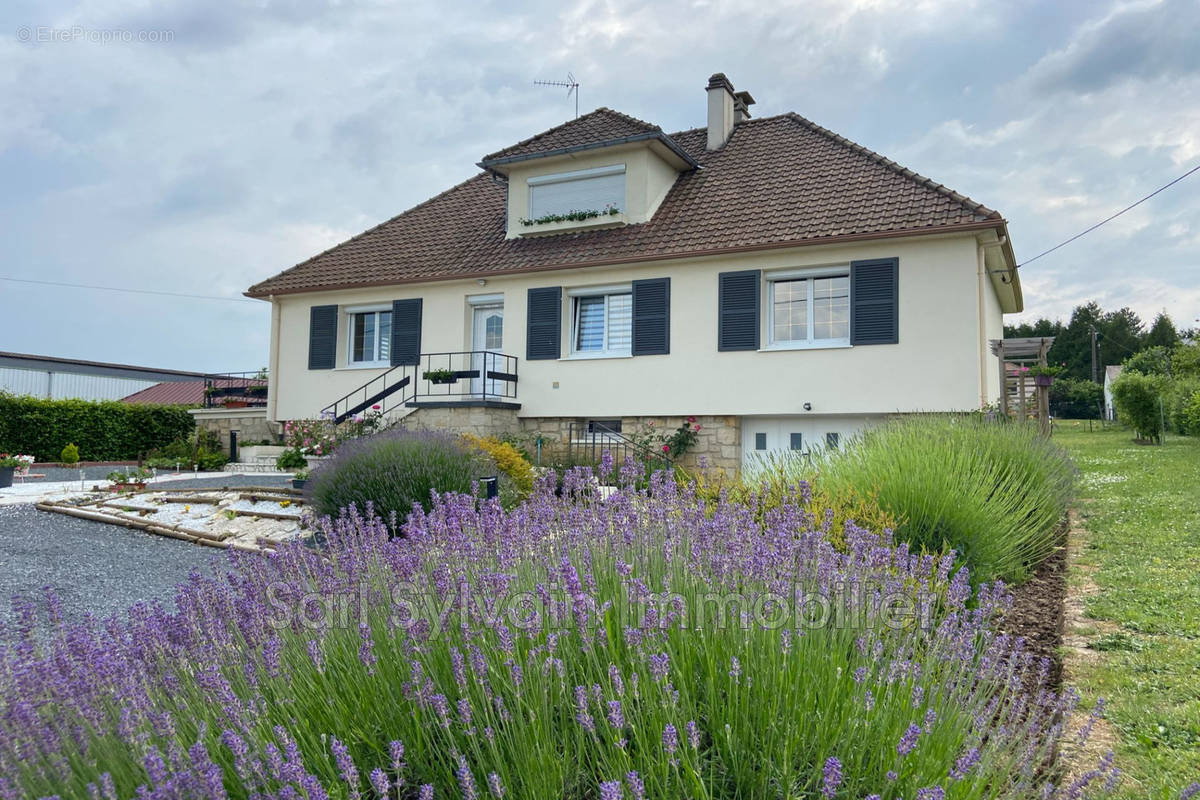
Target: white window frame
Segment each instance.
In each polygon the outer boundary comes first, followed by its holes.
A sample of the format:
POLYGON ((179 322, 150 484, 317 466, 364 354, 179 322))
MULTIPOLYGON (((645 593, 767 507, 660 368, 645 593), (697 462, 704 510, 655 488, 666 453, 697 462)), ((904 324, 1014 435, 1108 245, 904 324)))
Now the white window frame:
POLYGON ((569 327, 570 343, 569 357, 575 359, 632 357, 632 307, 631 314, 630 348, 615 350, 609 349, 609 310, 608 297, 615 295, 632 295, 632 284, 606 286, 573 288, 566 291, 570 307, 570 323, 569 327), (578 299, 583 298, 603 296, 605 300, 603 319, 604 325, 604 348, 600 350, 577 351, 577 338, 580 309, 578 299))
MULTIPOLYGON (((347 338, 346 363, 348 369, 372 369, 392 366, 389 360, 354 361, 354 344, 356 315, 366 313, 392 312, 393 306, 389 304, 345 307, 347 338)), ((379 352, 379 335, 382 328, 379 324, 378 315, 376 318, 374 352, 379 352)))
MULTIPOLYGON (((786 270, 769 273, 765 276, 766 284, 766 336, 764 340, 769 344, 763 349, 778 350, 839 348, 851 346, 849 334, 845 337, 813 339, 814 326, 814 286, 812 279, 840 277, 850 278, 850 268, 848 264, 843 264, 800 269, 786 270), (775 297, 775 283, 806 279, 808 291, 806 306, 806 330, 808 338, 801 340, 776 340, 774 323, 775 297)), ((848 289, 847 297, 851 314, 853 298, 848 289)))
MULTIPOLYGON (((622 163, 613 165, 553 174, 529 177, 526 181, 527 189, 527 216, 533 218, 534 210, 534 189, 539 186, 583 180, 612 175, 624 175, 626 171, 626 164, 622 163)), ((626 200, 628 193, 627 181, 623 181, 623 195, 617 210, 623 213, 626 209, 626 200)), ((605 209, 594 209, 603 213, 605 209)))

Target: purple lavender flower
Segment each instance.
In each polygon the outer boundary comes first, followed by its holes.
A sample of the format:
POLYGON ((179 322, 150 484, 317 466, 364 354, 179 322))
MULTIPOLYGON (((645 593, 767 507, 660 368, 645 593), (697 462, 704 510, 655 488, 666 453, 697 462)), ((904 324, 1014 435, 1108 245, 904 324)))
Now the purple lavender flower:
POLYGON ((373 769, 369 776, 370 783, 375 793, 381 797, 387 799, 391 784, 386 774, 382 769, 377 767, 373 769))
POLYGON ((962 780, 980 760, 980 751, 977 746, 971 748, 966 752, 957 758, 954 765, 949 773, 949 777, 953 780, 962 780))
POLYGON ((607 719, 610 726, 619 731, 625 727, 625 722, 620 701, 608 701, 607 719))
POLYGON ((593 717, 588 711, 589 705, 587 690, 586 686, 576 686, 575 691, 576 721, 586 730, 590 733, 595 731, 595 725, 593 717))
POLYGON ((930 786, 918 789, 916 797, 916 800, 945 800, 946 794, 944 789, 940 786, 930 786))
POLYGON ((629 786, 631 794, 633 795, 634 800, 646 800, 645 787, 644 783, 636 771, 631 771, 626 774, 625 779, 629 786))
POLYGON ((330 747, 335 757, 335 762, 342 778, 348 788, 350 797, 356 800, 360 797, 360 779, 358 771, 345 744, 336 738, 330 738, 330 747))
POLYGON ((487 777, 488 784, 490 793, 496 798, 503 798, 505 794, 505 790, 500 777, 496 772, 491 772, 487 777))
POLYGON ((668 755, 672 755, 678 750, 678 737, 677 730, 673 724, 667 723, 664 728, 662 736, 662 741, 664 749, 668 755))
POLYGON ((735 681, 739 680, 741 675, 741 667, 739 659, 735 656, 731 658, 731 667, 728 674, 735 679, 735 681))
POLYGON ((390 742, 389 749, 392 769, 400 782, 398 777, 405 767, 404 760, 405 749, 402 742, 398 740, 394 740, 390 742))
POLYGON ((690 747, 694 750, 698 750, 700 746, 700 737, 698 727, 695 721, 688 721, 685 726, 686 736, 690 747))
POLYGON ((897 745, 897 751, 900 756, 906 756, 915 749, 919 738, 922 732, 921 728, 915 724, 910 724, 901 738, 897 745))
POLYGON ((657 681, 665 680, 669 667, 669 658, 666 653, 650 654, 648 661, 652 678, 657 681))
POLYGON ((419 789, 419 800, 433 800, 434 796, 434 787, 430 784, 422 784, 419 789))
POLYGON ((624 793, 623 786, 620 781, 608 781, 606 782, 601 782, 599 787, 600 791, 600 800, 622 800, 624 793))
POLYGON ((823 768, 823 774, 822 795, 826 798, 833 798, 843 779, 842 768, 841 762, 835 757, 831 756, 826 761, 823 768))
POLYGON ((459 784, 461 795, 463 800, 477 800, 478 796, 478 792, 473 775, 466 761, 465 757, 459 755, 457 761, 458 765, 455 772, 456 778, 459 784))

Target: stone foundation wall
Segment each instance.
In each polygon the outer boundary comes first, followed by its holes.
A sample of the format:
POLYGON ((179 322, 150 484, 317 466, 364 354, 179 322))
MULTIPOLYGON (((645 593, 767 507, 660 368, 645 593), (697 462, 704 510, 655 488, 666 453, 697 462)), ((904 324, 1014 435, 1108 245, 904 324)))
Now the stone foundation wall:
MULTIPOLYGON (((530 453, 537 453, 537 439, 541 438, 542 464, 565 460, 569 454, 568 440, 573 423, 577 432, 586 428, 587 419, 568 417, 518 417, 516 408, 460 407, 423 407, 415 409, 400 422, 401 426, 412 430, 427 429, 518 439, 530 453)), ((700 427, 695 445, 677 461, 684 469, 695 470, 738 472, 741 464, 741 440, 740 419, 735 416, 718 416, 706 415, 693 418, 700 427)), ((661 417, 638 416, 621 418, 623 436, 637 439, 648 433, 669 435, 683 423, 685 416, 661 417)))
POLYGON ((225 409, 197 409, 190 411, 194 418, 198 427, 214 433, 220 439, 222 452, 229 453, 230 431, 237 431, 239 447, 263 440, 278 441, 282 433, 282 424, 266 420, 266 409, 225 409))

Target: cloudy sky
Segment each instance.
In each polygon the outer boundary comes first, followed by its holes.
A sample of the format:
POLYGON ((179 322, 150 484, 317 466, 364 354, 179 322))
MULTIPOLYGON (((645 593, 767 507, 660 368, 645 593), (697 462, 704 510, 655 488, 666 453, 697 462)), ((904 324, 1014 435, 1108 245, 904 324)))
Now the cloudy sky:
MULTIPOLYGON (((1200 164, 1200 2, 1120 2, 1049 0, 744 0, 740 2, 612 0, 400 3, 308 0, 6 1, 0 11, 0 277, 237 298, 245 288, 472 175, 478 157, 570 118, 574 108, 559 91, 531 85, 573 71, 582 84, 581 111, 605 104, 674 131, 704 124, 706 78, 718 69, 757 98, 756 116, 793 110, 1001 211, 1008 219, 1018 259, 1028 259, 1200 164)), ((197 370, 251 370, 267 361, 269 311, 266 303, 116 293, 0 280, 0 349, 197 370)), ((1199 173, 1099 231, 1029 266, 1023 273, 1027 312, 1011 319, 1067 315, 1075 304, 1094 298, 1107 307, 1129 305, 1147 319, 1164 308, 1183 326, 1200 317, 1200 181, 1199 173)))

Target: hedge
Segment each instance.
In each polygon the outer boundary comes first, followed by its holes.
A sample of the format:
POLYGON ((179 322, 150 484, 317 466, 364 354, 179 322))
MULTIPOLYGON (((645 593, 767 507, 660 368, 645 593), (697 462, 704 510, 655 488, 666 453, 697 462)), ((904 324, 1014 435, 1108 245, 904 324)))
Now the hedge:
POLYGON ((132 460, 151 450, 192 434, 195 422, 185 407, 164 405, 133 405, 116 401, 50 400, 0 393, 0 452, 31 454, 39 461, 58 462, 64 446, 70 443, 77 445, 80 459, 87 461, 132 460))

